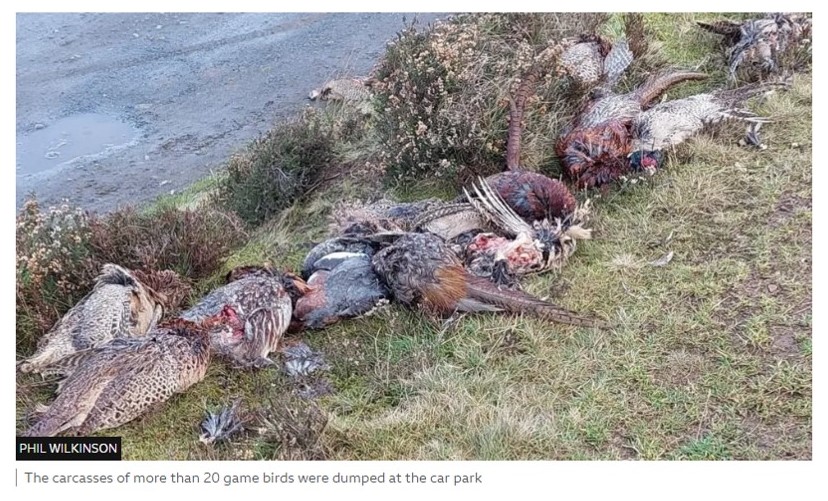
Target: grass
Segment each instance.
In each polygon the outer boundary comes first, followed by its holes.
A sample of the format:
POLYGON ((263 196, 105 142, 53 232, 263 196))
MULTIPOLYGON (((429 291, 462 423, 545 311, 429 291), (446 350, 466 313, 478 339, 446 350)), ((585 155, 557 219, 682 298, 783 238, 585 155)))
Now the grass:
MULTIPOLYGON (((613 320, 618 327, 606 332, 545 323, 529 317, 468 315, 445 327, 393 304, 370 316, 301 335, 305 342, 324 353, 332 368, 317 377, 327 379, 334 391, 312 402, 298 399, 295 385, 278 370, 238 371, 214 362, 206 379, 158 410, 117 430, 124 438, 125 459, 562 459, 727 460, 812 458, 811 234, 812 112, 810 75, 797 75, 791 91, 774 95, 758 109, 778 120, 762 129, 766 150, 747 149, 736 145, 744 129, 736 125, 696 138, 672 154, 665 168, 653 178, 616 187, 594 201, 594 240, 584 243, 563 271, 526 280, 526 289, 576 311, 591 311, 613 320), (239 395, 249 410, 269 413, 279 429, 261 434, 254 429, 231 445, 208 447, 196 442, 204 409, 228 403, 239 395), (649 265, 670 251, 674 257, 665 267, 649 265)), ((277 266, 297 267, 311 242, 325 237, 325 215, 336 199, 365 193, 351 182, 321 190, 261 225, 213 277, 200 283, 205 291, 231 266, 268 261, 277 266)), ((716 40, 704 34, 678 38, 699 15, 648 15, 648 21, 671 62, 698 61, 715 68, 716 40)), ((35 402, 48 401, 53 386, 18 380, 18 424, 35 402)), ((396 186, 392 193, 401 199, 454 196, 453 190, 427 183, 396 186)), ((709 90, 719 80, 699 84, 709 90)))

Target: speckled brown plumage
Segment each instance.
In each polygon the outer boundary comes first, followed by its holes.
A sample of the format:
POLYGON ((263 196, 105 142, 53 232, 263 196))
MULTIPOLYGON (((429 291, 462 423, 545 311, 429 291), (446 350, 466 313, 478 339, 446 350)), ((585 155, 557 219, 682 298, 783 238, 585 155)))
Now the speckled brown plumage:
POLYGON ((616 84, 633 59, 633 55, 628 46, 626 39, 620 39, 613 43, 607 38, 597 35, 582 35, 562 53, 559 63, 558 72, 571 77, 576 86, 582 89, 587 89, 602 84, 610 88, 616 84))
POLYGON ((220 325, 206 323, 201 325, 177 319, 157 326, 145 338, 117 339, 105 345, 72 355, 82 360, 68 378, 62 382, 58 396, 48 408, 40 414, 37 421, 24 435, 29 436, 52 436, 62 433, 85 435, 120 426, 136 418, 154 406, 167 400, 173 395, 184 391, 204 378, 210 358, 209 330, 227 328, 220 325))
POLYGON ((36 353, 18 365, 20 372, 48 372, 50 366, 62 358, 78 351, 99 346, 113 339, 145 335, 161 318, 166 308, 177 306, 187 288, 173 271, 138 273, 114 264, 106 264, 97 278, 93 289, 61 318, 41 339, 36 353), (160 292, 149 287, 140 278, 159 287, 160 292))
POLYGON ((301 278, 292 274, 279 272, 265 267, 248 266, 235 269, 228 273, 229 283, 212 291, 195 305, 181 314, 181 318, 190 321, 198 321, 232 310, 229 320, 235 320, 236 316, 244 329, 236 329, 231 336, 213 339, 213 343, 217 353, 230 359, 243 366, 257 366, 268 365, 272 363, 266 356, 277 349, 282 336, 289 326, 292 315, 293 301, 307 290, 307 286, 301 278))
POLYGON ((370 203, 351 200, 338 202, 329 215, 328 235, 332 237, 349 236, 359 237, 386 231, 409 231, 414 227, 415 221, 423 212, 443 204, 441 200, 433 198, 407 203, 397 202, 384 198, 370 203))
POLYGON ((757 80, 777 71, 794 69, 798 61, 797 52, 804 48, 809 60, 811 55, 808 49, 810 42, 812 22, 808 16, 802 15, 776 13, 740 22, 735 22, 728 20, 696 23, 703 29, 723 36, 729 76, 731 80, 736 80, 738 75, 747 80, 757 80))
POLYGON ((309 95, 309 99, 314 100, 327 100, 356 102, 368 100, 371 96, 366 79, 354 78, 341 78, 327 81, 321 88, 313 90, 309 95))

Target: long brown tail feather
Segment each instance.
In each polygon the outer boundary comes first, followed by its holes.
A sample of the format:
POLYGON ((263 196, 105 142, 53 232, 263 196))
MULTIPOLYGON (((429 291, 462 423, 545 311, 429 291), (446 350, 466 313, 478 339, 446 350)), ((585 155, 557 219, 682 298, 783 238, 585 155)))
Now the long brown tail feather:
POLYGON ((697 22, 698 26, 705 30, 716 34, 728 36, 739 36, 741 26, 740 24, 724 20, 726 21, 716 21, 708 23, 706 22, 697 22))
POLYGON ((734 89, 718 91, 716 95, 730 106, 738 106, 743 102, 751 98, 776 89, 785 89, 789 87, 789 84, 782 82, 762 82, 758 83, 748 84, 734 89))
POLYGON ((567 324, 587 327, 608 328, 611 326, 604 320, 596 317, 587 317, 540 299, 521 291, 501 289, 486 279, 469 275, 467 293, 469 297, 517 313, 530 313, 551 321, 567 324))
POLYGON ((643 107, 657 99, 665 92, 672 87, 682 82, 694 80, 702 80, 709 77, 703 73, 687 71, 673 71, 668 73, 664 73, 652 76, 639 88, 634 93, 634 97, 643 107))
POLYGON ((643 13, 626 13, 624 17, 625 33, 629 47, 635 59, 640 59, 648 50, 648 43, 643 13))
POLYGON ((521 83, 516 92, 514 99, 510 101, 510 120, 508 129, 506 159, 507 166, 508 170, 520 170, 520 145, 523 126, 523 122, 526 100, 534 93, 539 73, 537 68, 533 67, 524 76, 521 83))

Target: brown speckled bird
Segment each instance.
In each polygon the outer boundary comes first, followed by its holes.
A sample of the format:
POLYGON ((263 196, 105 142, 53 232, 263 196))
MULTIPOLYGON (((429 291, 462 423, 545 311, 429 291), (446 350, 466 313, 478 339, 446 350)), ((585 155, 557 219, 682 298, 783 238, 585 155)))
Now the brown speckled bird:
POLYGON ((67 312, 40 340, 37 352, 32 356, 20 362, 17 368, 22 372, 48 373, 50 365, 77 351, 97 347, 115 339, 145 335, 162 317, 165 311, 177 306, 189 289, 174 271, 144 272, 132 271, 114 264, 106 264, 97 278, 92 291, 67 312))
POLYGON ((640 57, 646 52, 648 44, 645 31, 643 14, 638 13, 625 13, 624 18, 624 26, 625 36, 613 42, 609 38, 596 34, 585 34, 563 41, 568 46, 562 53, 558 62, 558 73, 570 77, 578 89, 589 89, 600 86, 610 89, 614 87, 634 59, 640 57))
POLYGON ((209 338, 211 329, 230 329, 223 324, 206 322, 199 324, 176 319, 157 326, 146 336, 140 338, 116 339, 102 346, 76 353, 64 360, 77 368, 60 385, 57 397, 52 404, 40 412, 35 424, 23 436, 54 436, 61 433, 80 435, 88 435, 101 430, 115 428, 135 419, 157 404, 167 401, 172 395, 182 392, 205 377, 211 353, 209 338))
POLYGON ((812 19, 804 15, 773 13, 757 19, 750 19, 743 22, 735 22, 728 20, 696 23, 703 29, 723 36, 729 76, 730 80, 736 80, 739 75, 746 80, 756 80, 773 73, 788 69, 786 66, 795 66, 804 55, 810 60, 810 43, 812 19))
POLYGON ((332 237, 359 237, 387 231, 411 231, 419 215, 432 208, 442 206, 444 202, 436 198, 432 198, 408 203, 395 202, 385 198, 369 203, 356 200, 339 201, 334 207, 329 216, 328 234, 332 237))
POLYGON ((283 335, 289 327, 293 310, 293 302, 308 290, 304 281, 293 273, 275 271, 267 267, 255 266, 243 266, 231 270, 227 276, 227 284, 212 291, 195 305, 181 314, 181 318, 190 321, 200 321, 220 314, 234 329, 227 337, 217 338, 212 341, 217 354, 227 357, 239 365, 245 367, 262 367, 274 364, 267 356, 277 349, 283 335))
POLYGON ((700 73, 681 71, 675 71, 651 76, 642 86, 627 94, 598 94, 584 106, 556 143, 556 153, 562 161, 566 175, 580 188, 590 188, 610 183, 631 172, 628 157, 631 152, 632 130, 633 120, 657 98, 674 85, 684 81, 705 79, 706 75, 700 73))
POLYGON ((456 255, 438 236, 425 233, 406 233, 398 238, 394 243, 378 252, 373 259, 374 268, 398 302, 411 307, 419 307, 430 315, 445 316, 458 312, 506 311, 531 313, 552 321, 584 326, 607 326, 602 320, 584 317, 520 291, 501 289, 488 280, 470 274, 456 255))
POLYGON ((327 81, 321 88, 315 89, 309 94, 308 99, 313 100, 358 101, 369 100, 371 96, 368 85, 371 79, 357 78, 341 78, 327 81))
POLYGON ((558 65, 558 72, 571 78, 578 87, 590 88, 602 82, 610 88, 616 84, 633 59, 633 55, 628 46, 626 39, 620 39, 613 43, 606 38, 598 35, 582 35, 562 53, 558 65))

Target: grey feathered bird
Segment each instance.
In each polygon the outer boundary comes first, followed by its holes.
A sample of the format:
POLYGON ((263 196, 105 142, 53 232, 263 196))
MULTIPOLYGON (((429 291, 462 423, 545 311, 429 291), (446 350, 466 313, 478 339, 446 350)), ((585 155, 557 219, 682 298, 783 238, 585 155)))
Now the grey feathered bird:
POLYGON ((311 275, 307 283, 310 290, 297 300, 293 317, 305 328, 318 329, 330 325, 342 319, 353 318, 367 314, 379 305, 388 301, 389 293, 374 271, 371 262, 372 251, 369 253, 349 253, 341 252, 328 255, 316 261, 315 265, 310 269, 311 275))
POLYGON ((723 36, 730 80, 735 80, 739 74, 749 80, 759 78, 786 68, 783 67, 791 61, 796 62, 796 54, 805 41, 809 41, 811 34, 811 19, 803 15, 772 13, 760 18, 749 19, 743 22, 724 20, 696 23, 703 29, 723 36))

